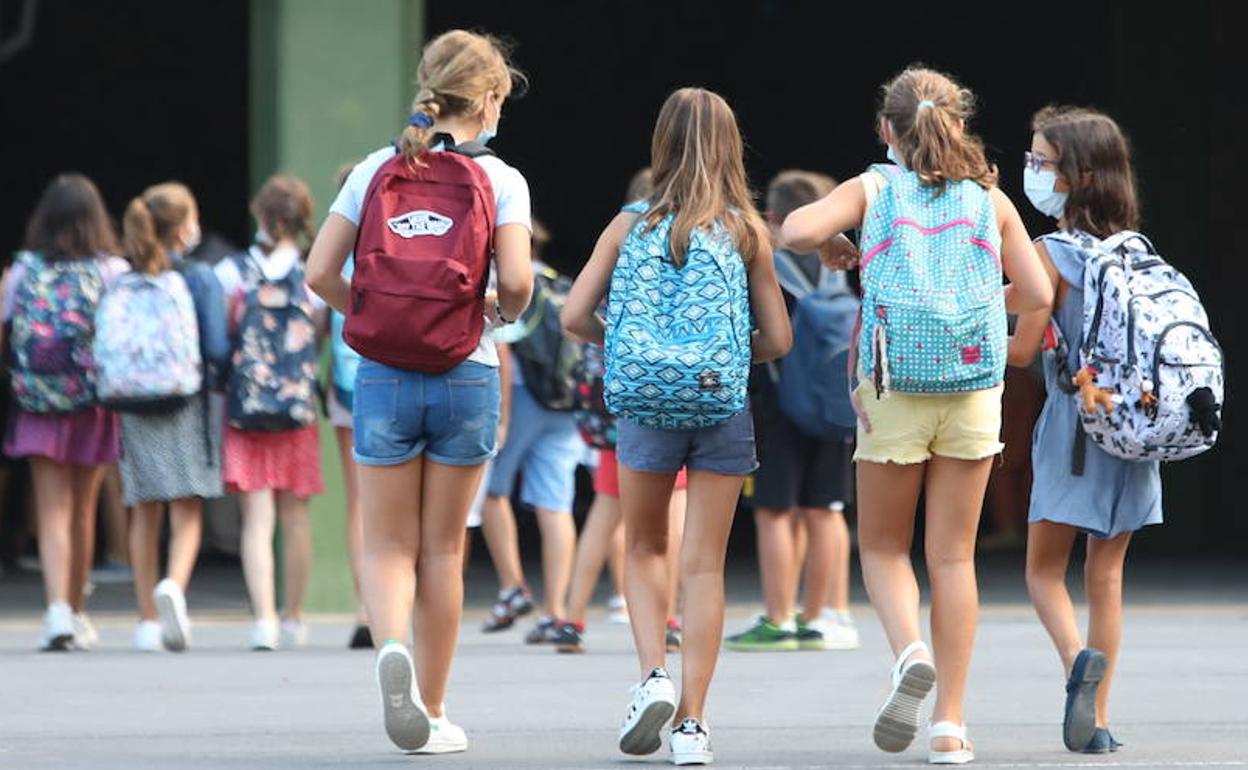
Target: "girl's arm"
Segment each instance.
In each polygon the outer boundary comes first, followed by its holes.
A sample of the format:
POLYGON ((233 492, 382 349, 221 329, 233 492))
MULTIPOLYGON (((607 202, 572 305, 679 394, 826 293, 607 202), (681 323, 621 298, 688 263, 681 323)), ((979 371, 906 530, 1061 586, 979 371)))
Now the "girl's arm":
POLYGON ((619 249, 638 217, 636 213, 620 212, 609 224, 601 234, 588 261, 575 280, 560 315, 565 331, 584 342, 603 344, 605 329, 602 319, 596 314, 608 289, 618 257, 619 249))
POLYGON ((834 236, 861 225, 866 208, 866 193, 860 177, 856 177, 839 185, 823 198, 794 211, 787 216, 781 228, 781 245, 799 253, 813 252, 834 236))
POLYGON ((346 313, 350 298, 350 284, 342 275, 342 270, 348 256, 354 247, 358 228, 346 218, 336 213, 330 213, 318 233, 309 253, 306 268, 307 285, 329 305, 340 312, 346 313))
MULTIPOLYGON (((529 304, 533 289, 533 272, 531 260, 532 234, 524 224, 509 223, 496 228, 494 261, 497 275, 496 293, 493 299, 502 310, 502 314, 508 321, 515 321, 524 313, 529 304)), ((487 316, 492 320, 496 318, 492 308, 487 306, 487 316)))
POLYGON ((1006 311, 1021 315, 1035 311, 1051 309, 1054 296, 1054 284, 1043 265, 1014 205, 1006 195, 997 188, 993 188, 990 193, 995 207, 1002 240, 1001 253, 1003 270, 1012 284, 1006 294, 1006 311))
MULTIPOLYGON (((1044 335, 1052 316, 1053 307, 1047 306, 1037 310, 1020 314, 1013 335, 1009 338, 1007 352, 1007 364, 1018 367, 1025 367, 1031 364, 1041 347, 1044 335)), ((1054 296, 1058 296, 1061 279, 1043 243, 1036 243, 1034 247, 1044 270, 1054 296)), ((1014 286, 1006 286, 1007 298, 1014 292, 1014 286)))
POLYGON ((758 327, 752 338, 753 363, 761 363, 781 357, 792 348, 792 332, 787 309, 775 274, 774 257, 765 233, 759 233, 762 246, 749 265, 749 284, 751 308, 758 327))
MULTIPOLYGON (((496 449, 501 450, 505 444, 508 433, 511 414, 512 390, 512 360, 509 345, 505 343, 498 343, 497 347, 500 364, 499 371, 500 393, 500 415, 496 439, 496 449)), ((486 483, 483 479, 481 483, 486 483)))

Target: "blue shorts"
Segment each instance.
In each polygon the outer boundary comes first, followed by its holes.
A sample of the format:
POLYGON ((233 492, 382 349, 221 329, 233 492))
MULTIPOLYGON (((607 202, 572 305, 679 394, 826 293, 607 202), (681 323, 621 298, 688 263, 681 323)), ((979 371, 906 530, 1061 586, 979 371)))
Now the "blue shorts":
POLYGON ((495 454, 499 413, 499 377, 497 368, 474 362, 465 362, 442 374, 429 374, 393 368, 364 358, 359 367, 353 396, 354 460, 366 466, 391 466, 406 463, 424 454, 429 460, 446 465, 467 466, 483 464, 495 454))
POLYGON ((558 512, 572 512, 575 495, 575 471, 585 454, 585 446, 577 429, 572 413, 548 410, 539 405, 522 383, 513 386, 510 422, 506 442, 494 462, 488 482, 488 495, 495 497, 511 497, 517 473, 523 471, 521 500, 526 505, 558 512))
POLYGON ((617 455, 619 464, 635 471, 676 474, 683 465, 691 472, 701 471, 733 476, 744 476, 753 473, 758 467, 755 449, 753 416, 747 409, 722 423, 701 429, 671 430, 643 427, 622 418, 617 423, 617 455))

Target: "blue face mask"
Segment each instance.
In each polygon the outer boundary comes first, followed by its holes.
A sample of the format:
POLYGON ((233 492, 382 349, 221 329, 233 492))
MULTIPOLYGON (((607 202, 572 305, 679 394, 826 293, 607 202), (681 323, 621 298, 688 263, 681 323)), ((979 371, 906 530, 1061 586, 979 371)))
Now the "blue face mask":
POLYGON ((1029 167, 1023 167, 1023 186, 1026 197, 1037 210, 1046 215, 1055 219, 1062 219, 1069 193, 1054 190, 1058 175, 1053 170, 1036 171, 1029 167))
POLYGON ((903 169, 908 170, 908 168, 904 162, 897 156, 891 143, 887 148, 886 156, 888 160, 903 169))
POLYGON ((495 129, 490 129, 484 126, 476 137, 476 141, 484 145, 489 143, 492 139, 496 138, 498 131, 498 125, 496 122, 495 129))

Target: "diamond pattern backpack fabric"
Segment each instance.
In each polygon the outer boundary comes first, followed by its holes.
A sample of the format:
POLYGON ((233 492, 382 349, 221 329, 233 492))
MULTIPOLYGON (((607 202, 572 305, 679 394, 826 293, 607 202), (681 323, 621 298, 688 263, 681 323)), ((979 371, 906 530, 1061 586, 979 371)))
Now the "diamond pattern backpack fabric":
MULTIPOLYGON (((721 226, 693 232, 683 265, 678 267, 671 261, 669 236, 674 217, 670 215, 651 228, 639 219, 621 246, 609 293, 605 349, 604 397, 608 410, 614 415, 646 427, 665 429, 696 429, 721 423, 745 410, 751 358, 751 321, 747 269, 728 232, 721 226)), ((628 205, 624 210, 643 214, 645 203, 628 205)))
POLYGON ((1000 257, 1000 236, 990 192, 969 179, 942 187, 924 186, 917 174, 889 165, 875 165, 861 176, 869 201, 861 236, 863 299, 859 354, 860 368, 873 381, 880 396, 891 390, 909 393, 945 394, 975 391, 1001 385, 1005 372, 1006 324, 1000 257))
POLYGON ((38 414, 68 413, 96 404, 96 371, 93 352, 96 310, 105 285, 95 258, 49 262, 38 255, 26 252, 18 258, 26 273, 15 295, 11 337, 13 394, 18 404, 25 411, 38 414))

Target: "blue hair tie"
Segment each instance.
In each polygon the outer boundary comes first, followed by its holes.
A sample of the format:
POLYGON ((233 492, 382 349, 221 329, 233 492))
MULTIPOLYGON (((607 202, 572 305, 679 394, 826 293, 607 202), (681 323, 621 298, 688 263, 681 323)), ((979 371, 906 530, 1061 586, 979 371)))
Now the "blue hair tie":
POLYGON ((931 108, 935 107, 935 103, 931 100, 926 99, 919 102, 916 108, 916 112, 921 110, 925 108, 931 108))
POLYGON ((414 112, 409 119, 409 125, 422 128, 431 128, 434 123, 433 119, 428 113, 422 112, 414 112))

